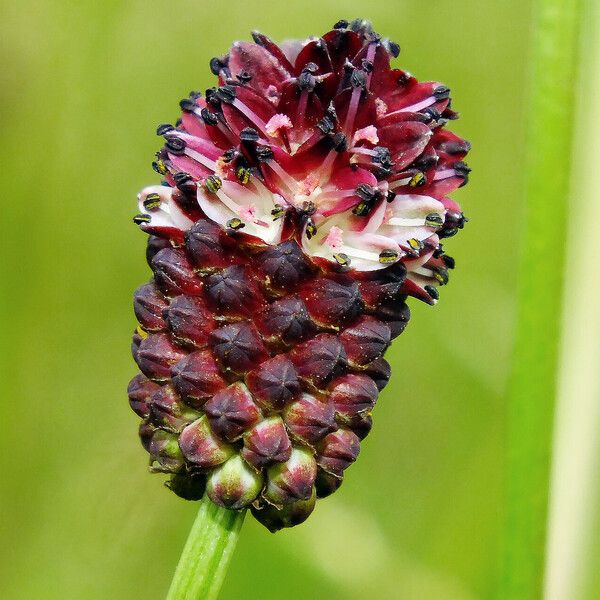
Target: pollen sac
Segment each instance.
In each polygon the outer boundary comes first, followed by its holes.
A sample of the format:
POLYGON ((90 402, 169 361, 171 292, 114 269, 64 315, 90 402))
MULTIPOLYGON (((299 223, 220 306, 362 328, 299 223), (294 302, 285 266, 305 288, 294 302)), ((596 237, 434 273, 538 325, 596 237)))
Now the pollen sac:
POLYGON ((146 338, 141 340, 137 354, 137 362, 140 369, 147 377, 155 381, 166 381, 170 376, 171 367, 183 358, 184 354, 182 350, 171 341, 170 337, 167 334, 160 333, 150 335, 146 338))
POLYGON ((228 441, 232 442, 239 438, 242 434, 260 422, 262 416, 260 411, 253 401, 252 397, 244 384, 237 382, 216 393, 203 407, 208 419, 212 430, 220 437, 228 441))
POLYGON ((179 444, 182 452, 186 459, 195 467, 202 469, 207 469, 221 464, 236 453, 234 447, 222 441, 218 436, 214 434, 210 427, 206 417, 202 417, 186 427, 182 432, 179 439, 179 444))
POLYGON ((248 322, 240 322, 223 326, 213 332, 211 336, 211 343, 214 354, 224 368, 238 374, 243 374, 252 369, 269 357, 256 328, 248 322))
POLYGON ((288 429, 294 437, 303 442, 311 445, 317 443, 328 433, 335 430, 335 412, 333 403, 329 401, 322 401, 308 394, 303 394, 300 398, 289 406, 284 413, 284 420, 288 429))
POLYGON ((293 448, 290 458, 284 463, 278 463, 270 467, 267 471, 267 485, 262 495, 268 503, 277 506, 283 506, 301 500, 309 500, 313 494, 313 488, 316 477, 317 465, 312 453, 305 448, 293 448))
POLYGON ((267 411, 280 410, 300 393, 301 388, 296 369, 291 361, 284 355, 278 355, 264 362, 246 376, 246 382, 257 403, 267 411))
POLYGON ((176 432, 180 431, 185 426, 200 416, 197 411, 193 410, 182 402, 172 384, 166 384, 158 389, 151 397, 149 405, 153 423, 158 427, 169 431, 176 432))
POLYGON ((301 296, 305 303, 312 318, 320 325, 337 327, 349 321, 360 313, 362 300, 360 296, 357 283, 351 280, 340 282, 329 279, 316 278, 302 288, 301 296))
POLYGON ((200 281, 183 251, 170 248, 166 248, 159 251, 152 259, 152 268, 156 282, 162 291, 168 296, 175 296, 181 294, 198 295, 202 289, 200 281))
POLYGON ((139 322, 146 331, 159 331, 165 328, 165 324, 163 316, 163 311, 167 308, 168 304, 165 298, 158 288, 154 283, 149 283, 138 288, 134 295, 134 312, 139 322))
POLYGON ((181 295, 173 299, 166 313, 166 319, 169 329, 174 337, 180 342, 188 344, 197 348, 203 348, 207 346, 211 333, 215 327, 212 312, 208 310, 201 298, 181 295))
POLYGON ((445 127, 457 115, 450 106, 450 89, 439 82, 422 82, 390 63, 399 53, 399 45, 376 33, 367 20, 341 20, 328 33, 306 39, 291 54, 258 32, 209 63, 216 80, 203 96, 195 91, 179 102, 181 118, 156 130, 163 139, 152 166, 161 178, 138 193, 134 222, 147 238, 146 257, 154 277, 135 291, 134 310, 138 323, 132 338, 131 351, 140 371, 127 388, 130 406, 140 419, 139 437, 150 458, 150 470, 165 474, 166 486, 185 500, 207 499, 230 510, 249 510, 270 532, 300 524, 313 512, 316 500, 338 491, 359 453, 360 443, 371 431, 377 398, 390 379, 391 367, 383 357, 392 339, 402 333, 409 320, 408 297, 434 305, 454 263, 440 241, 458 234, 468 220, 450 194, 468 182, 467 154, 471 146, 445 127))
POLYGON ((306 305, 297 297, 291 296, 271 303, 257 316, 257 325, 263 336, 274 343, 289 345, 300 342, 312 336, 316 331, 316 326, 309 315, 306 305))
POLYGON ((318 466, 325 471, 333 475, 341 477, 344 471, 357 459, 360 449, 360 440, 358 436, 348 429, 341 428, 325 436, 318 448, 318 453, 316 458, 318 466))
POLYGON ((291 359, 295 366, 300 377, 317 388, 324 386, 328 381, 345 368, 347 360, 343 346, 336 336, 328 334, 320 334, 296 347, 290 354, 291 359))
POLYGON ((214 310, 225 312, 229 315, 239 317, 246 317, 251 315, 262 307, 264 302, 253 280, 250 279, 244 267, 237 265, 222 270, 209 276, 205 281, 206 296, 214 310))
POLYGON ((276 416, 262 420, 244 435, 244 445, 241 452, 242 457, 251 465, 257 469, 261 469, 272 463, 279 462, 285 462, 290 458, 292 450, 292 445, 287 433, 284 423, 280 417, 276 416))
POLYGON ((207 399, 211 397, 226 385, 216 361, 210 351, 200 351, 189 354, 172 368, 172 379, 175 387, 179 394, 187 400, 192 406, 201 407, 207 399))
POLYGON ((128 393, 130 406, 135 413, 142 418, 148 417, 150 411, 149 404, 150 398, 160 387, 159 385, 153 382, 143 375, 138 373, 130 382, 128 388, 128 393))
POLYGON ((262 476, 246 464, 239 455, 234 455, 222 465, 213 470, 208 479, 206 492, 209 498, 215 503, 228 509, 235 510, 242 509, 252 503, 261 491, 263 483, 262 476))

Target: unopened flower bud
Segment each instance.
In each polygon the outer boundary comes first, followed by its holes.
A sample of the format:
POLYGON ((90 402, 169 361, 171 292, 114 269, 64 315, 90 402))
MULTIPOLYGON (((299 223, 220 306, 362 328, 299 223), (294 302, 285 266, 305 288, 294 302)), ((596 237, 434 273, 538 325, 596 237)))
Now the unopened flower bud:
POLYGON ((315 508, 316 498, 314 487, 311 496, 306 500, 298 500, 280 507, 267 504, 261 509, 252 508, 252 513, 256 519, 269 529, 273 533, 283 528, 292 527, 305 521, 310 515, 315 508))
POLYGON ((165 483, 168 488, 181 498, 192 501, 200 500, 204 495, 206 488, 206 477, 202 474, 178 473, 173 475, 169 481, 165 483))
POLYGON ((270 503, 276 506, 281 506, 299 500, 307 500, 312 496, 317 467, 316 462, 311 452, 304 448, 294 448, 287 462, 275 464, 267 470, 268 479, 266 488, 263 493, 264 498, 270 503))
POLYGON ((179 444, 185 458, 198 468, 211 468, 223 463, 235 453, 235 449, 228 444, 220 440, 212 431, 208 422, 208 419, 204 416, 187 426, 182 432, 179 439, 179 444))
POLYGON ((241 451, 242 457, 250 464, 256 468, 260 469, 274 462, 285 462, 290 458, 292 450, 292 445, 288 436, 284 423, 280 417, 275 416, 264 420, 259 423, 244 436, 244 445, 241 451))
POLYGON ((357 458, 360 450, 360 441, 357 435, 348 429, 341 428, 336 431, 328 434, 319 445, 316 459, 319 467, 328 472, 339 477, 357 458))
POLYGON ((293 436, 302 441, 308 444, 314 444, 318 442, 330 432, 335 430, 335 411, 333 403, 328 400, 320 400, 315 397, 308 394, 303 394, 299 399, 287 407, 284 413, 284 419, 287 427, 293 436))
POLYGON ((212 430, 221 438, 231 442, 235 441, 246 431, 250 429, 259 422, 262 417, 261 412, 253 401, 252 397, 244 383, 237 382, 216 393, 203 407, 206 414, 212 430))
POLYGON ((184 466, 184 458, 178 443, 177 435, 163 430, 158 429, 154 431, 149 443, 149 451, 151 459, 151 469, 155 471, 176 473, 184 466))
POLYGON ((262 476, 246 464, 239 455, 235 455, 213 471, 207 481, 207 495, 214 502, 226 508, 237 510, 248 507, 261 491, 263 483, 262 476))
POLYGON ((158 390, 160 386, 141 374, 137 374, 130 382, 128 389, 128 393, 130 405, 133 411, 141 417, 146 418, 149 414, 150 410, 149 405, 150 397, 158 390))

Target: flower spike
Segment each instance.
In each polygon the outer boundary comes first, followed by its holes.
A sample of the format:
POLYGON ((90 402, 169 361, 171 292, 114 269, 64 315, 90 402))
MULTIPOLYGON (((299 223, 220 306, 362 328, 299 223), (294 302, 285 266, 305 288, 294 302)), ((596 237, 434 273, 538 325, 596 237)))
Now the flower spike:
POLYGON ((169 488, 184 499, 197 500, 205 493, 212 502, 232 510, 249 509, 271 532, 303 522, 315 508, 316 500, 337 491, 369 432, 378 395, 390 379, 390 365, 382 358, 391 341, 405 329, 409 319, 408 296, 434 305, 455 264, 441 243, 459 232, 468 220, 449 194, 468 182, 470 169, 465 161, 470 145, 445 127, 458 116, 450 107, 450 89, 438 81, 422 82, 390 63, 399 56, 400 45, 377 34, 367 20, 340 20, 321 37, 278 45, 257 31, 250 41, 237 41, 226 55, 211 59, 209 67, 217 80, 204 94, 195 91, 180 101, 181 115, 174 125, 163 123, 155 131, 163 140, 152 166, 163 180, 140 191, 134 222, 148 235, 147 256, 154 280, 136 290, 134 306, 139 325, 133 337, 132 352, 141 372, 129 384, 129 401, 142 423, 139 436, 150 457, 151 471, 170 474, 169 488))

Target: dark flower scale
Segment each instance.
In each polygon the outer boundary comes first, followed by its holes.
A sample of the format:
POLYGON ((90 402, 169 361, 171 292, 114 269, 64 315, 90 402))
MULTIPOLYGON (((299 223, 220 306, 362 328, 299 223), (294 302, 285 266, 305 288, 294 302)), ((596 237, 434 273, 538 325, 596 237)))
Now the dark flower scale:
POLYGON ((175 125, 159 125, 157 133, 165 139, 153 165, 164 181, 141 191, 136 222, 148 234, 147 257, 154 278, 135 292, 134 306, 139 325, 133 339, 133 354, 141 372, 129 384, 130 407, 141 417, 140 436, 153 471, 171 474, 167 486, 184 499, 196 500, 206 493, 213 502, 235 511, 250 507, 255 517, 272 531, 304 522, 319 499, 337 490, 371 428, 373 407, 391 372, 383 356, 392 339, 401 334, 409 320, 408 295, 434 305, 455 261, 444 254, 440 240, 458 233, 466 219, 448 194, 467 182, 469 170, 464 160, 470 145, 444 128, 457 115, 450 107, 449 89, 438 82, 420 83, 408 73, 389 65, 399 52, 398 45, 377 35, 367 21, 341 21, 322 37, 278 46, 262 34, 253 33, 254 43, 236 42, 227 56, 213 59, 209 66, 218 79, 216 87, 181 100, 182 115, 175 125))

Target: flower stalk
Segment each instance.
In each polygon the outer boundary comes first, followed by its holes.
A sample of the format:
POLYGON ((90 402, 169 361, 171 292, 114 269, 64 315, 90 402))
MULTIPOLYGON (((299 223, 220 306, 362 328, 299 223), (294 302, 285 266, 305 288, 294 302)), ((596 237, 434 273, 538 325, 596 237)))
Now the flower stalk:
POLYGON ((566 226, 570 177, 570 158, 573 134, 573 110, 578 48, 578 34, 582 3, 578 0, 538 0, 534 4, 534 29, 530 101, 528 106, 529 128, 526 155, 526 194, 523 239, 519 271, 521 286, 518 298, 518 312, 509 401, 507 504, 503 545, 503 568, 498 597, 504 600, 532 600, 542 597, 546 535, 550 461, 558 366, 566 226))
POLYGON ((178 564, 166 600, 213 600, 217 598, 238 539, 246 511, 234 511, 218 506, 205 497, 199 504, 199 511, 190 531, 188 538, 178 564))

